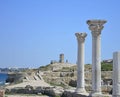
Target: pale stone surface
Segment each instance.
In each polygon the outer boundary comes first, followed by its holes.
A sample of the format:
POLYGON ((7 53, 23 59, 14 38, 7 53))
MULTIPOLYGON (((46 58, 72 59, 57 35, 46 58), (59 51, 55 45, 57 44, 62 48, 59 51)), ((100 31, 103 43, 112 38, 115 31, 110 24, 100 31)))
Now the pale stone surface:
POLYGON ((101 93, 101 62, 100 64, 101 60, 101 36, 100 38, 101 31, 103 28, 103 24, 107 22, 103 20, 88 20, 87 23, 89 26, 90 31, 91 29, 92 37, 92 95, 100 95, 101 93))
POLYGON ((114 52, 113 55, 113 95, 112 93, 113 96, 111 97, 120 97, 120 52, 114 52))
POLYGON ((4 97, 5 93, 5 90, 0 89, 0 97, 4 97))
POLYGON ((33 87, 40 87, 38 86, 45 87, 52 87, 52 86, 45 82, 41 80, 37 81, 31 81, 33 80, 29 81, 17 84, 13 85, 6 86, 7 89, 10 89, 18 87, 27 87, 25 86, 29 85, 33 87))
POLYGON ((84 45, 85 37, 88 35, 85 33, 77 33, 74 35, 76 35, 78 43, 78 49, 77 62, 77 85, 76 92, 79 93, 83 93, 87 91, 85 91, 85 87, 84 74, 84 45))

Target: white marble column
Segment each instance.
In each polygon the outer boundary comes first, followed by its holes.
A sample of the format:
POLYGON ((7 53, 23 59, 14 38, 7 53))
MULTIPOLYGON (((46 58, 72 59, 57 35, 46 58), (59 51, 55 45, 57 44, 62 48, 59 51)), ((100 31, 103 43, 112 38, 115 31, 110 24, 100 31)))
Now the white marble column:
POLYGON ((113 55, 113 90, 112 97, 120 97, 120 52, 114 52, 113 55))
POLYGON ((88 20, 87 23, 89 26, 90 31, 91 29, 92 37, 92 91, 91 95, 97 95, 101 94, 101 38, 100 34, 101 36, 101 31, 103 28, 103 24, 107 22, 103 20, 88 20))
POLYGON ((77 87, 75 91, 77 93, 85 93, 86 92, 85 89, 84 73, 84 45, 85 37, 88 35, 85 33, 76 33, 75 36, 76 34, 78 44, 78 48, 77 61, 77 87))

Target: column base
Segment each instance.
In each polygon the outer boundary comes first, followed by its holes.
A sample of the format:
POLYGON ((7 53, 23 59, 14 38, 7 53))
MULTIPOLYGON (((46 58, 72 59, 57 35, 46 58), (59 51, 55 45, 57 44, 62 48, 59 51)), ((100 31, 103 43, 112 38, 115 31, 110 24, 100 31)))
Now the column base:
POLYGON ((120 95, 112 95, 112 97, 120 97, 120 95))
POLYGON ((87 93, 85 89, 83 88, 76 88, 75 93, 79 94, 83 93, 87 93))
POLYGON ((103 97, 102 93, 100 92, 91 92, 89 97, 103 97))

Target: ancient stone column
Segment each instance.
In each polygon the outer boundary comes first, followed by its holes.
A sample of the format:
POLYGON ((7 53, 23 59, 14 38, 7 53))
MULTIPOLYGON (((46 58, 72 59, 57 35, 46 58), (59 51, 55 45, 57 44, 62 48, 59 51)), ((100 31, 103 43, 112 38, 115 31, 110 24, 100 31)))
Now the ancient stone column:
POLYGON ((87 23, 89 26, 90 31, 91 29, 92 37, 92 91, 91 95, 97 95, 101 94, 101 31, 103 28, 103 24, 107 22, 104 20, 88 20, 87 23))
POLYGON ((113 55, 113 90, 112 97, 120 97, 120 52, 114 52, 113 55))
POLYGON ((78 49, 77 62, 77 87, 75 92, 78 93, 83 93, 87 91, 85 91, 85 87, 84 74, 84 45, 85 37, 88 35, 85 33, 76 33, 75 36, 76 34, 78 45, 78 49))

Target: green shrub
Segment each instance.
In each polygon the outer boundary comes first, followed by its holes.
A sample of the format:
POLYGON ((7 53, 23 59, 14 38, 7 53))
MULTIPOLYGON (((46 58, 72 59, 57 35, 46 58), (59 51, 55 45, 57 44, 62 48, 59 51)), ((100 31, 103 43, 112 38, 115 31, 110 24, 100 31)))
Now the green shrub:
POLYGON ((113 70, 113 66, 112 63, 106 63, 102 62, 101 65, 101 70, 104 71, 112 71, 113 70))

